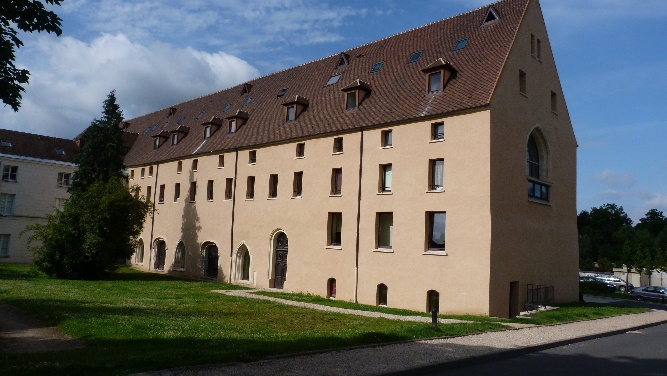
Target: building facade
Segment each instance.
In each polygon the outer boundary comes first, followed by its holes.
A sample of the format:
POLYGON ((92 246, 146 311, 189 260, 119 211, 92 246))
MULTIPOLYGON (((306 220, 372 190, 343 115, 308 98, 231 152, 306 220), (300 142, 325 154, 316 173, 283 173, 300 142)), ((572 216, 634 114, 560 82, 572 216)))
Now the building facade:
POLYGON ((67 190, 76 167, 73 161, 79 149, 75 141, 0 129, 0 169, 2 176, 0 183, 0 263, 32 263, 33 256, 27 246, 30 234, 20 235, 27 225, 46 223, 46 217, 58 208, 62 209, 69 196, 67 190))
POLYGON ((539 287, 553 304, 578 300, 578 257, 576 215, 576 143, 538 0, 506 0, 252 81, 127 121, 126 131, 140 134, 126 157, 131 183, 139 185, 146 198, 155 202, 156 211, 146 222, 132 265, 144 270, 215 279, 251 286, 305 292, 361 303, 456 314, 466 313, 506 317, 516 314, 539 287))

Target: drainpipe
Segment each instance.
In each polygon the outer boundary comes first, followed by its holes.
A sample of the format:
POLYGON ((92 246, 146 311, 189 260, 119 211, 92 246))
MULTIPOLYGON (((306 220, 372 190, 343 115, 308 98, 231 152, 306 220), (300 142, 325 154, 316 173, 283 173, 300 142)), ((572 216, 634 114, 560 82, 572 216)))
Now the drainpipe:
POLYGON ((355 267, 354 290, 354 302, 357 303, 358 301, 358 287, 359 265, 360 234, 360 211, 361 199, 362 177, 363 151, 364 131, 361 129, 359 160, 358 192, 357 214, 356 223, 356 237, 355 260, 355 267))
POLYGON ((237 178, 238 156, 238 149, 235 152, 235 164, 233 185, 232 208, 231 218, 230 235, 230 262, 228 278, 229 278, 229 283, 232 283, 233 254, 234 246, 234 230, 235 212, 236 194, 237 178))
POLYGON ((151 269, 152 258, 153 248, 153 236, 154 232, 155 212, 155 196, 157 192, 157 187, 159 172, 159 162, 156 166, 155 181, 153 189, 153 193, 151 219, 150 242, 151 248, 150 246, 149 256, 148 271, 152 270, 151 269))

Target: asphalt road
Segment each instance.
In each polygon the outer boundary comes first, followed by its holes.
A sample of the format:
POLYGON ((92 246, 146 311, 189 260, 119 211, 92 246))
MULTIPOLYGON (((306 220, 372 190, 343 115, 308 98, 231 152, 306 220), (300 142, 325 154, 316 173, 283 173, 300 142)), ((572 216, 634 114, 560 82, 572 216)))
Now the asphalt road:
POLYGON ((451 369, 445 365, 423 375, 444 375, 451 376, 455 375, 532 376, 537 375, 541 376, 562 375, 570 376, 585 375, 599 375, 648 376, 667 375, 667 324, 662 325, 622 334, 583 342, 497 361, 451 369))

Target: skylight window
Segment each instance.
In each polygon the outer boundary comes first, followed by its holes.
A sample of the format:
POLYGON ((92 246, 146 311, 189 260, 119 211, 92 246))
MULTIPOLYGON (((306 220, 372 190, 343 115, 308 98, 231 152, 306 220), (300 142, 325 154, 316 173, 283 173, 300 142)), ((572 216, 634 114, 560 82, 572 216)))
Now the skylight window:
POLYGON ((222 112, 224 113, 225 112, 229 110, 231 106, 231 103, 228 103, 224 108, 222 112))
POLYGON ((283 88, 282 88, 280 92, 277 95, 277 97, 281 97, 284 96, 288 89, 287 87, 283 88))
POLYGON ((6 147, 12 147, 12 143, 9 141, 3 140, 1 141, 0 142, 1 146, 6 147))
POLYGON ((204 115, 206 111, 201 111, 197 116, 195 119, 198 120, 204 115))
POLYGON ((408 62, 408 64, 411 64, 417 62, 420 58, 423 52, 423 50, 419 50, 421 51, 415 51, 411 56, 408 62))
POLYGON ((177 122, 177 124, 180 124, 178 125, 183 124, 181 123, 185 120, 186 116, 182 116, 177 122))
POLYGON ((147 127, 143 133, 145 134, 149 132, 151 130, 151 126, 150 125, 148 126, 147 127))
POLYGON ((497 14, 496 14, 492 8, 490 8, 484 20, 483 25, 497 20, 498 18, 497 14))
MULTIPOLYGON (((169 123, 169 121, 167 121, 162 127, 162 129, 164 129, 168 127, 169 123)), ((154 130, 157 126, 157 124, 155 124, 152 128, 151 130, 154 130)))
POLYGON ((464 38, 459 40, 458 40, 455 45, 453 51, 456 51, 461 50, 466 47, 468 40, 468 38, 464 38))
POLYGON ((243 104, 242 108, 243 107, 245 107, 249 105, 252 100, 252 97, 248 97, 243 104))
POLYGON ((61 148, 59 148, 55 150, 57 155, 65 155, 65 150, 61 148))
POLYGON ((335 74, 331 76, 325 85, 325 87, 328 86, 330 86, 336 83, 337 83, 341 76, 341 74, 335 74))
POLYGON ((380 61, 375 64, 371 70, 370 73, 375 73, 379 71, 383 66, 384 65, 384 61, 380 61))

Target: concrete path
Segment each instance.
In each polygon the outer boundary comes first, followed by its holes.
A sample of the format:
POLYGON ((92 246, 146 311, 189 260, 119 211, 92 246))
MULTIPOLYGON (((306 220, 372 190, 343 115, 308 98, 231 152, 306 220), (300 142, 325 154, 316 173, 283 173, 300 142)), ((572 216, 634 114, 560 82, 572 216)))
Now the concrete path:
POLYGON ((655 310, 647 313, 629 315, 563 324, 483 333, 458 337, 424 340, 395 344, 363 347, 295 356, 279 357, 251 363, 239 363, 217 366, 205 366, 167 370, 147 373, 142 375, 161 376, 263 375, 287 375, 291 376, 330 375, 384 375, 389 374, 412 375, 420 375, 436 365, 446 364, 455 367, 487 360, 499 359, 517 355, 639 329, 667 322, 667 311, 655 310))
POLYGON ((61 332, 55 327, 45 325, 27 313, 13 306, 0 301, 0 350, 6 353, 16 354, 71 350, 85 347, 85 343, 82 340, 76 339, 61 332))

